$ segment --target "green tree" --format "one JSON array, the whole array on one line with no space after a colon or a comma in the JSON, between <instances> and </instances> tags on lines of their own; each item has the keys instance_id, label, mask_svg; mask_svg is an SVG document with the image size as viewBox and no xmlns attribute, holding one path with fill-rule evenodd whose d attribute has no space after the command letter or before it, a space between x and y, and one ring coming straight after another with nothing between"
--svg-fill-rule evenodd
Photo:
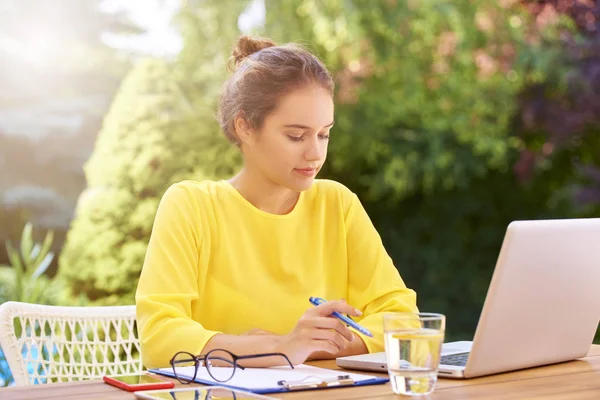
<instances>
[{"instance_id":1,"label":"green tree","mask_svg":"<svg viewBox=\"0 0 600 400\"><path fill-rule=\"evenodd\" d=\"M125 79L106 117L93 153L85 167L88 186L79 198L77 210L60 259L60 272L67 280L75 293L85 293L92 301L106 296L105 302L133 302L132 296L143 260L155 212L162 194L170 184L190 176L194 165L198 162L189 151L191 143L197 142L191 121L194 117L189 104L173 78L171 67L159 60L147 60L139 63Z\"/></svg>"},{"instance_id":2,"label":"green tree","mask_svg":"<svg viewBox=\"0 0 600 400\"><path fill-rule=\"evenodd\" d=\"M185 45L180 57L172 63L158 60L149 60L139 63L125 79L106 117L93 153L85 168L88 187L80 196L76 217L73 222L60 261L60 273L65 276L74 294L84 294L92 300L102 304L132 303L158 203L169 185L185 179L212 179L231 176L240 160L239 152L226 141L215 118L217 96L222 82L226 76L226 63L231 47L232 40L219 41L218 37L232 38L240 34L235 25L243 2L237 12L217 1L205 1L200 4L190 1L177 17L177 21L184 35Z\"/></svg>"},{"instance_id":3,"label":"green tree","mask_svg":"<svg viewBox=\"0 0 600 400\"><path fill-rule=\"evenodd\" d=\"M240 151L226 140L216 119L217 105L222 85L228 76L227 65L233 46L240 34L237 24L240 15L248 5L249 0L232 0L225 2L218 0L189 0L175 19L175 24L181 29L183 40L183 47L175 62L174 73L182 91L189 100L196 116L194 129L202 133L202 142L193 150L202 161L198 167L206 176L222 178L230 177L241 164Z\"/></svg>"}]
</instances>

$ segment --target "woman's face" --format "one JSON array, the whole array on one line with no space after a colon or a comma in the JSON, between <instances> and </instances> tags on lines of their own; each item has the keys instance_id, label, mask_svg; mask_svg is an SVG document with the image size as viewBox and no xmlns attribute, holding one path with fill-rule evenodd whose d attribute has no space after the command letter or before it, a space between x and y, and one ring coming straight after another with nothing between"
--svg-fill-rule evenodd
<instances>
[{"instance_id":1,"label":"woman's face","mask_svg":"<svg viewBox=\"0 0 600 400\"><path fill-rule=\"evenodd\" d=\"M302 191L310 188L317 174L324 164L327 153L329 133L334 121L334 105L332 97L325 89L315 85L311 85L295 90L282 98L273 113L267 116L260 130L248 135L242 146L244 153L246 165L246 169L252 169L253 174L258 173L275 185L282 186L295 191Z\"/></svg>"}]
</instances>

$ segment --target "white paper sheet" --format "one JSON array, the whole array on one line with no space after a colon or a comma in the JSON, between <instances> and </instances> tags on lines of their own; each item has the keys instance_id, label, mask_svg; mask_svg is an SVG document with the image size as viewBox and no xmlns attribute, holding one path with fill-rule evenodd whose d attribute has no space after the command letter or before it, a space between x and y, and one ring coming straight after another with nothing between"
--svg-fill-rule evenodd
<instances>
[{"instance_id":1,"label":"white paper sheet","mask_svg":"<svg viewBox=\"0 0 600 400\"><path fill-rule=\"evenodd\" d=\"M292 369L290 367L250 368L243 369L237 368L233 377L229 381L222 383L214 380L208 373L206 368L200 365L195 379L216 384L222 384L251 390L260 389L277 389L283 387L277 383L282 380L291 381L295 381L316 382L324 380L334 380L341 375L347 375L356 382L377 378L374 376L350 373L344 371L325 369L301 364ZM183 376L192 377L194 373L194 367L177 367L177 376ZM172 368L164 368L159 370L172 375ZM231 371L232 368L222 367L212 367Z\"/></svg>"}]
</instances>

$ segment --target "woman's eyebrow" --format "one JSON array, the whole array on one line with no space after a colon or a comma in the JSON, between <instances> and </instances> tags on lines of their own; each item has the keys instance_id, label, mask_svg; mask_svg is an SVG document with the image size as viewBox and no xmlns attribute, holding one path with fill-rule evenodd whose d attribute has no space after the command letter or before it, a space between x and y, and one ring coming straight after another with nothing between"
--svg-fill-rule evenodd
<instances>
[{"instance_id":1,"label":"woman's eyebrow","mask_svg":"<svg viewBox=\"0 0 600 400\"><path fill-rule=\"evenodd\" d=\"M284 125L285 128L294 128L308 130L313 128L310 127L305 125L297 124L287 124L289 125ZM326 128L330 127L334 125L334 122L331 122L331 123L323 127Z\"/></svg>"}]
</instances>

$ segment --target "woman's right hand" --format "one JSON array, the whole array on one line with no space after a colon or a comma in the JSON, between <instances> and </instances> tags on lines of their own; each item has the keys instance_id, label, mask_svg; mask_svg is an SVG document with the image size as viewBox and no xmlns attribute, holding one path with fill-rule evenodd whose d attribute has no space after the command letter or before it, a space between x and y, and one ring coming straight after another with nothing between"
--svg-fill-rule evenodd
<instances>
[{"instance_id":1,"label":"woman's right hand","mask_svg":"<svg viewBox=\"0 0 600 400\"><path fill-rule=\"evenodd\" d=\"M309 309L305 312L291 333L280 338L277 352L285 353L294 366L305 362L312 353L319 352L325 352L334 355L345 349L349 341L353 341L353 335L343 322L330 315L335 311L353 316L360 316L361 312L348 304L344 301L340 300L332 300Z\"/></svg>"}]
</instances>

